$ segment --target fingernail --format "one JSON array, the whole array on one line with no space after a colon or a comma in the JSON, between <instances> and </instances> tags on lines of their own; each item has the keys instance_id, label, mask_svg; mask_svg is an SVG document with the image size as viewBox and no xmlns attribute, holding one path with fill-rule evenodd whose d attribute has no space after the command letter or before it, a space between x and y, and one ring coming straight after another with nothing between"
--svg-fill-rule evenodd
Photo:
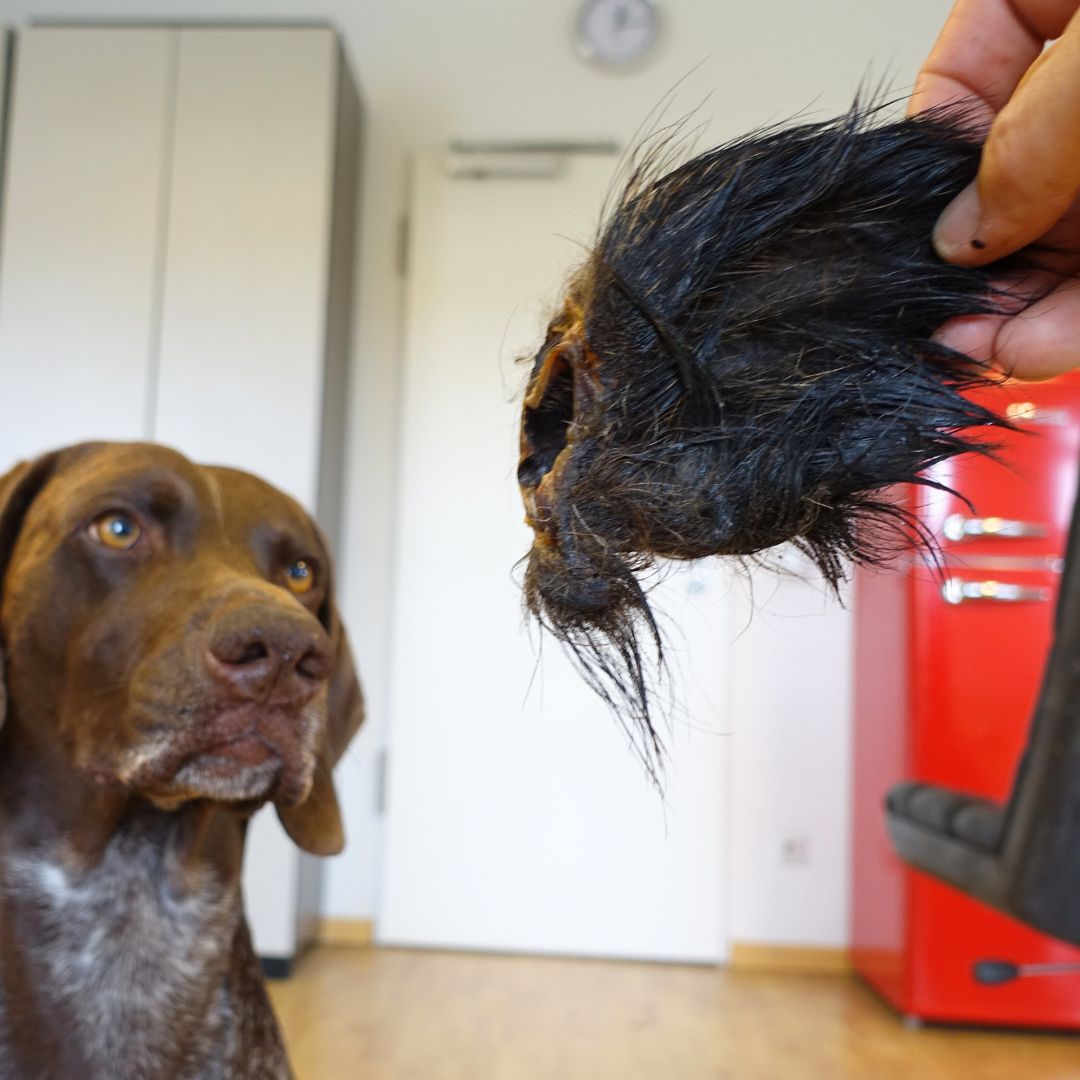
<instances>
[{"instance_id":1,"label":"fingernail","mask_svg":"<svg viewBox=\"0 0 1080 1080\"><path fill-rule=\"evenodd\" d=\"M933 232L933 245L942 258L950 261L983 250L986 242L978 235L982 220L982 208L976 185L973 181L949 204L938 219Z\"/></svg>"}]
</instances>

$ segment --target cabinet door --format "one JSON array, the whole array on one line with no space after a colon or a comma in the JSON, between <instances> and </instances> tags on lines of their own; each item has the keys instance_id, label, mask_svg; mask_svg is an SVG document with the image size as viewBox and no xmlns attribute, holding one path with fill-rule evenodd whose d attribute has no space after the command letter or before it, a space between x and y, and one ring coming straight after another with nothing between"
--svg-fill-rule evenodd
<instances>
[{"instance_id":1,"label":"cabinet door","mask_svg":"<svg viewBox=\"0 0 1080 1080\"><path fill-rule=\"evenodd\" d=\"M0 469L18 457L88 438L134 439L149 435L148 400L156 324L165 165L168 153L167 104L174 72L175 33L165 30L40 28L20 32L15 63L0 262L0 376L5 406L0 433Z\"/></svg>"},{"instance_id":2,"label":"cabinet door","mask_svg":"<svg viewBox=\"0 0 1080 1080\"><path fill-rule=\"evenodd\" d=\"M199 460L247 469L278 485L313 510L317 498L327 295L338 43L330 29L240 29L185 29L180 31L173 153L165 260L162 322L154 437ZM314 860L302 856L266 809L253 821L245 864L246 901L256 947L263 956L288 957L308 934L318 900L318 869Z\"/></svg>"},{"instance_id":3,"label":"cabinet door","mask_svg":"<svg viewBox=\"0 0 1080 1080\"><path fill-rule=\"evenodd\" d=\"M257 472L313 508L317 489L338 44L329 29L184 29L181 33L155 437L203 461L232 465Z\"/></svg>"}]
</instances>

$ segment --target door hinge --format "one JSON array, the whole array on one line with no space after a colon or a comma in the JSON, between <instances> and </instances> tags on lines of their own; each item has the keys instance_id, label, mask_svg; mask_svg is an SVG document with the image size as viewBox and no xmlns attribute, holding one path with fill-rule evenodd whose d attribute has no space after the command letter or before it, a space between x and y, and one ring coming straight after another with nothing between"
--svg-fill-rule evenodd
<instances>
[{"instance_id":1,"label":"door hinge","mask_svg":"<svg viewBox=\"0 0 1080 1080\"><path fill-rule=\"evenodd\" d=\"M399 218L397 244L397 271L399 276L405 280L409 275L409 251L411 228L411 218L406 215Z\"/></svg>"},{"instance_id":2,"label":"door hinge","mask_svg":"<svg viewBox=\"0 0 1080 1080\"><path fill-rule=\"evenodd\" d=\"M381 748L378 752L375 763L375 811L378 816L385 816L387 808L387 782L388 752L386 748Z\"/></svg>"}]
</instances>

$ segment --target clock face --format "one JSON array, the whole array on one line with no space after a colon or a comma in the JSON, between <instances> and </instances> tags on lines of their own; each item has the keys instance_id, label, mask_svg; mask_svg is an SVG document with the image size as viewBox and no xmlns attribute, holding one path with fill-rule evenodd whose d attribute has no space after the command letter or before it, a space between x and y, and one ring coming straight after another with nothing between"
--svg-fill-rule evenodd
<instances>
[{"instance_id":1,"label":"clock face","mask_svg":"<svg viewBox=\"0 0 1080 1080\"><path fill-rule=\"evenodd\" d=\"M633 64L644 58L656 43L659 30L659 20L657 10L652 0L586 0L579 13L577 25L577 38L580 51L585 58L609 66L619 67Z\"/></svg>"}]
</instances>

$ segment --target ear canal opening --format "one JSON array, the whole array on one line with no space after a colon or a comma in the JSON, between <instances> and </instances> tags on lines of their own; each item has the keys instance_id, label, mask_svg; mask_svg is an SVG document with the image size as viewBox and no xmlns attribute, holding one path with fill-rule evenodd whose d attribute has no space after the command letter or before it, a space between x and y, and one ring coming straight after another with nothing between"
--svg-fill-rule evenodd
<instances>
[{"instance_id":1,"label":"ear canal opening","mask_svg":"<svg viewBox=\"0 0 1080 1080\"><path fill-rule=\"evenodd\" d=\"M551 365L542 394L535 404L525 406L523 417L523 442L526 452L519 464L517 473L519 484L526 487L536 487L551 469L568 440L569 429L574 417L575 393L573 368L561 351L557 351L548 361Z\"/></svg>"}]
</instances>

